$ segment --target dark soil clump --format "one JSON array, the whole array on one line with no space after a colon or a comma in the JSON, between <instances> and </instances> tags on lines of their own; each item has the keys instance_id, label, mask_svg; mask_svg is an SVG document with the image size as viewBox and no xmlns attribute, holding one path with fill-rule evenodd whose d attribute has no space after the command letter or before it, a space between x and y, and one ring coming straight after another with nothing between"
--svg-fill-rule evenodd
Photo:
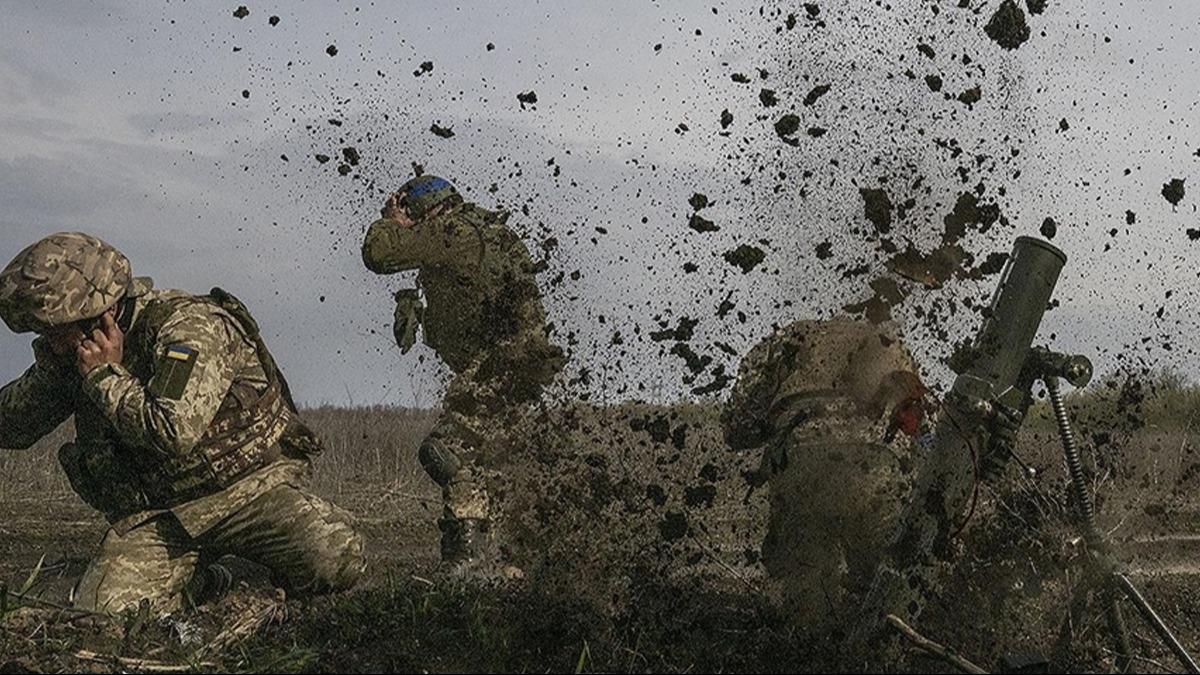
<instances>
[{"instance_id":1,"label":"dark soil clump","mask_svg":"<svg viewBox=\"0 0 1200 675\"><path fill-rule=\"evenodd\" d=\"M986 34L994 41L1006 50L1015 50L1030 38L1030 29L1027 23L1024 11L1012 0L1005 0L999 7L985 27Z\"/></svg>"}]
</instances>

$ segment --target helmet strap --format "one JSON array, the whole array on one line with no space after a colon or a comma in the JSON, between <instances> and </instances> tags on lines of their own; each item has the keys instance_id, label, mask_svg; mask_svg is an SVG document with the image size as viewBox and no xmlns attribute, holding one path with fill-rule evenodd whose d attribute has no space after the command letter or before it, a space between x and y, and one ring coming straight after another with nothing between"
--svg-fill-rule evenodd
<instances>
[{"instance_id":1,"label":"helmet strap","mask_svg":"<svg viewBox=\"0 0 1200 675\"><path fill-rule=\"evenodd\" d=\"M128 333L131 329L135 312L136 299L127 295L117 302L116 322L122 333Z\"/></svg>"}]
</instances>

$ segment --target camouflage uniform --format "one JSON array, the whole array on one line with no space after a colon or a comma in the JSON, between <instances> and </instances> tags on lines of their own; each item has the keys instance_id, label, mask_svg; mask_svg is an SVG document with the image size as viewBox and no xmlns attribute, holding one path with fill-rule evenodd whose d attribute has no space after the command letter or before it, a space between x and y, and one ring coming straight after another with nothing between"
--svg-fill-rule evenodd
<instances>
[{"instance_id":1,"label":"camouflage uniform","mask_svg":"<svg viewBox=\"0 0 1200 675\"><path fill-rule=\"evenodd\" d=\"M0 448L27 448L74 415L77 439L61 448L59 457L73 487L85 501L102 512L111 526L78 588L77 603L87 609L117 613L146 597L159 612L180 608L199 565L230 553L266 565L282 587L299 592L316 592L349 587L363 570L362 542L347 513L303 491L311 454L319 453L320 444L299 418L285 383L243 305L217 289L210 297L154 290L149 279L127 277L128 264L121 255L115 264L128 280L121 292L91 305L119 303L118 323L126 336L122 363L100 365L81 377L72 358L53 356L42 336L34 340L35 364L17 380L0 389ZM62 295L46 299L53 289L37 288L39 278L53 284L78 287L79 256L95 264L95 251L116 251L85 235L67 234L50 237L24 251L0 276L0 313L16 330L38 330L60 323L53 314L88 316L79 304L54 310ZM103 263L90 268L91 279L103 278ZM94 287L114 287L110 276Z\"/></svg>"},{"instance_id":2,"label":"camouflage uniform","mask_svg":"<svg viewBox=\"0 0 1200 675\"><path fill-rule=\"evenodd\" d=\"M784 327L753 348L742 361L737 384L721 416L728 444L736 450L764 446L763 460L755 484L770 484L770 517L762 554L773 592L807 628L821 629L837 621L849 593L859 591L869 579L907 493L912 433L916 432L914 413L923 391L911 357L887 329L865 322L838 319L827 321L799 321Z\"/></svg>"},{"instance_id":3,"label":"camouflage uniform","mask_svg":"<svg viewBox=\"0 0 1200 675\"><path fill-rule=\"evenodd\" d=\"M412 190L414 185L445 185L438 199L444 210L407 228L392 219L380 219L370 226L362 249L365 266L380 275L419 269L417 281L428 302L421 318L424 340L455 373L444 398L442 415L420 449L420 460L431 477L443 488L445 510L442 521L444 558L454 558L458 528L464 523L488 523L498 511L488 497L489 468L504 457L508 444L507 431L539 398L542 390L563 367L562 350L550 343L534 267L526 247L505 224L505 215L463 201L448 183L432 177L411 181L400 191ZM415 290L397 293L396 336L404 351L411 346L415 334L412 328L418 308ZM432 200L427 200L422 210L429 211Z\"/></svg>"}]
</instances>

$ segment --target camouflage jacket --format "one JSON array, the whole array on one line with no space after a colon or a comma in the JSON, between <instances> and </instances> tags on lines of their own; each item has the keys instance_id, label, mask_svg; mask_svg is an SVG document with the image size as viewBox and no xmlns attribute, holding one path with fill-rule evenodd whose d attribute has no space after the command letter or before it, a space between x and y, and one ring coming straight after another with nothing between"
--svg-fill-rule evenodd
<instances>
[{"instance_id":1,"label":"camouflage jacket","mask_svg":"<svg viewBox=\"0 0 1200 675\"><path fill-rule=\"evenodd\" d=\"M250 396L267 391L270 378L254 344L234 317L213 302L184 302L150 333L144 330L149 308L158 302L192 298L181 291L154 290L148 278L135 281L132 319L126 338L123 363L96 367L83 378L77 373L73 359L55 359L35 340L36 362L21 377L0 389L0 448L28 448L74 414L77 438L60 452L60 459L72 453L87 463L111 456L116 474L105 486L81 486L104 494L104 506L92 502L68 470L74 488L113 522L125 522L139 513L152 514L168 506L194 535L259 492L225 503L210 496L226 490L207 490L204 512L189 511L188 504L157 504L141 492L145 474L158 467L187 458L207 435L220 409L234 396ZM162 367L177 360L183 370Z\"/></svg>"},{"instance_id":2,"label":"camouflage jacket","mask_svg":"<svg viewBox=\"0 0 1200 675\"><path fill-rule=\"evenodd\" d=\"M511 367L539 368L554 373L561 368L561 350L548 341L545 315L531 257L521 240L504 223L500 214L466 203L407 229L391 219L381 219L370 225L363 247L363 261L369 269L381 275L419 269L418 281L428 301L423 320L424 341L458 374L487 357L506 362Z\"/></svg>"},{"instance_id":3,"label":"camouflage jacket","mask_svg":"<svg viewBox=\"0 0 1200 675\"><path fill-rule=\"evenodd\" d=\"M923 393L914 361L888 327L842 318L825 321L798 321L779 329L750 350L740 365L738 380L723 411L722 422L728 444L736 450L789 442L797 432L822 435L830 442L858 440L872 442L884 439L889 415L896 406Z\"/></svg>"}]
</instances>

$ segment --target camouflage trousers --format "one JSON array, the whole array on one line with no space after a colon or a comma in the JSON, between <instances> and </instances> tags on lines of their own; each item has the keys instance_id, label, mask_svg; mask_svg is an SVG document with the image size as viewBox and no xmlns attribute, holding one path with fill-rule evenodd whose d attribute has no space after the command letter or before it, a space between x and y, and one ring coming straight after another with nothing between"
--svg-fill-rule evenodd
<instances>
[{"instance_id":1,"label":"camouflage trousers","mask_svg":"<svg viewBox=\"0 0 1200 675\"><path fill-rule=\"evenodd\" d=\"M92 611L118 613L147 599L156 613L173 612L184 607L189 593L196 591L195 572L223 555L234 555L267 567L276 585L295 595L315 594L345 589L355 584L365 567L362 539L353 528L351 514L288 483L269 489L197 537L191 537L171 512L160 514L122 534L111 528L102 541L100 553L91 563L77 587L75 606Z\"/></svg>"},{"instance_id":2,"label":"camouflage trousers","mask_svg":"<svg viewBox=\"0 0 1200 675\"><path fill-rule=\"evenodd\" d=\"M534 409L540 390L526 390L519 396L503 391L500 383L478 376L478 367L473 367L455 377L450 383L443 402L443 412L419 448L419 458L426 471L443 490L444 518L457 520L468 519L493 520L499 508L492 500L497 474L493 468L507 459L513 445L512 430Z\"/></svg>"},{"instance_id":3,"label":"camouflage trousers","mask_svg":"<svg viewBox=\"0 0 1200 675\"><path fill-rule=\"evenodd\" d=\"M894 529L910 482L907 458L911 451L907 439L885 444L858 429L821 429L820 433L798 432L777 440L769 473L770 511L767 534L762 547L762 559L768 573L768 590L803 628L822 631L843 621L850 597L863 593Z\"/></svg>"}]
</instances>

